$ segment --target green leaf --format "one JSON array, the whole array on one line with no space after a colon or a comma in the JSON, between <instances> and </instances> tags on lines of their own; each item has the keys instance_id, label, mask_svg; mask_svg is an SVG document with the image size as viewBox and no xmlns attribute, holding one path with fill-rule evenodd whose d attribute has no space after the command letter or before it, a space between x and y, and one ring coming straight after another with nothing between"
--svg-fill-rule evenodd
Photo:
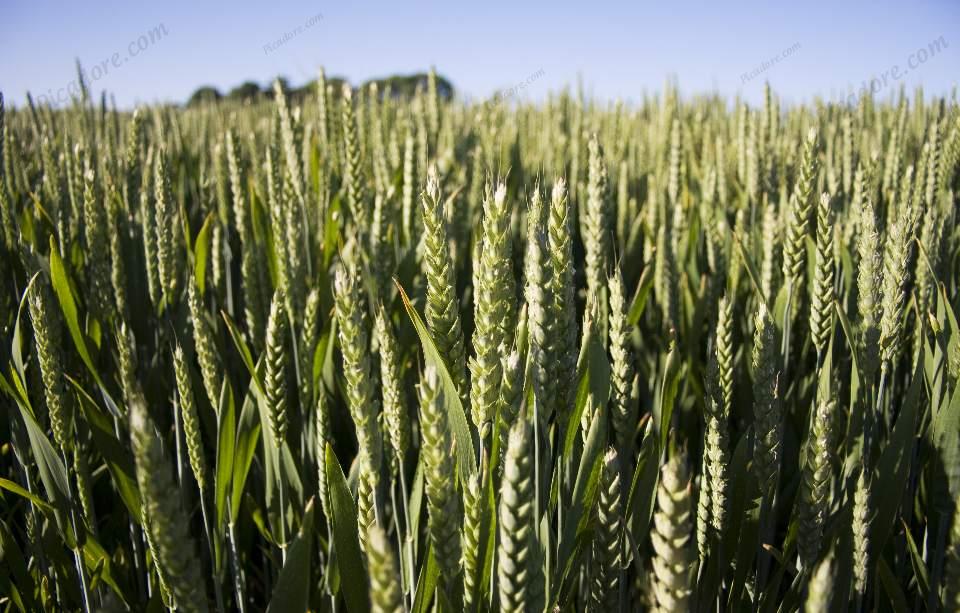
<instances>
[{"instance_id":1,"label":"green leaf","mask_svg":"<svg viewBox=\"0 0 960 613\"><path fill-rule=\"evenodd\" d=\"M742 260L744 263L748 273L748 276L755 291L757 299L765 303L766 301L759 280L760 276L753 261L749 256L744 246L738 233L734 231L734 241L737 247Z\"/></svg>"},{"instance_id":2,"label":"green leaf","mask_svg":"<svg viewBox=\"0 0 960 613\"><path fill-rule=\"evenodd\" d=\"M308 611L308 600L311 583L311 573L314 502L312 497L307 503L298 534L287 550L286 560L276 582L270 602L267 608L267 613L282 613Z\"/></svg>"},{"instance_id":3,"label":"green leaf","mask_svg":"<svg viewBox=\"0 0 960 613\"><path fill-rule=\"evenodd\" d=\"M111 410L115 410L115 404L110 396L89 352L85 335L80 325L77 305L66 268L60 255L54 237L50 237L50 266L51 282L58 299L72 339L79 354L87 368L98 384L101 391L108 400ZM119 410L114 413L119 416Z\"/></svg>"},{"instance_id":4,"label":"green leaf","mask_svg":"<svg viewBox=\"0 0 960 613\"><path fill-rule=\"evenodd\" d=\"M641 274L637 289L631 302L627 317L627 322L629 326L633 326L637 324L642 316L652 288L654 280L654 267L650 265L646 265Z\"/></svg>"},{"instance_id":5,"label":"green leaf","mask_svg":"<svg viewBox=\"0 0 960 613\"><path fill-rule=\"evenodd\" d=\"M370 610L367 574L362 562L359 544L357 514L353 499L339 462L328 442L325 449L325 468L330 498L331 524L341 577L345 578L341 585L341 589L349 611L353 613L364 613Z\"/></svg>"},{"instance_id":6,"label":"green leaf","mask_svg":"<svg viewBox=\"0 0 960 613\"><path fill-rule=\"evenodd\" d=\"M9 594L11 599L21 611L38 611L43 609L36 600L36 584L28 568L26 559L15 538L4 521L0 519L0 549L3 553L3 564L0 564L0 576L5 580L0 585L3 593ZM7 571L11 576L7 577Z\"/></svg>"},{"instance_id":7,"label":"green leaf","mask_svg":"<svg viewBox=\"0 0 960 613\"><path fill-rule=\"evenodd\" d=\"M88 424L97 450L103 458L113 482L133 520L139 524L141 515L140 497L135 474L134 461L128 442L119 440L116 436L113 422L110 416L101 411L96 402L91 398L77 381L68 375L65 376L77 392L79 403Z\"/></svg>"},{"instance_id":8,"label":"green leaf","mask_svg":"<svg viewBox=\"0 0 960 613\"><path fill-rule=\"evenodd\" d=\"M564 440L563 455L568 457L572 454L575 441L580 432L581 416L591 395L596 405L606 405L609 400L611 371L605 348L601 339L592 333L592 326L587 325L585 329L578 361L578 390L574 409L568 421Z\"/></svg>"},{"instance_id":9,"label":"green leaf","mask_svg":"<svg viewBox=\"0 0 960 613\"><path fill-rule=\"evenodd\" d=\"M235 405L232 388L228 378L224 376L220 397L220 403L217 428L218 434L216 460L215 485L216 531L221 533L225 521L229 489L232 482L237 443Z\"/></svg>"},{"instance_id":10,"label":"green leaf","mask_svg":"<svg viewBox=\"0 0 960 613\"><path fill-rule=\"evenodd\" d=\"M14 482L4 478L0 478L0 487L26 499L46 513L53 513L54 509L52 506L34 494L31 493Z\"/></svg>"},{"instance_id":11,"label":"green leaf","mask_svg":"<svg viewBox=\"0 0 960 613\"><path fill-rule=\"evenodd\" d=\"M891 570L886 561L882 556L878 556L878 574L881 584L889 599L890 605L896 613L908 613L911 609L898 579Z\"/></svg>"},{"instance_id":12,"label":"green leaf","mask_svg":"<svg viewBox=\"0 0 960 613\"><path fill-rule=\"evenodd\" d=\"M326 213L326 218L323 229L324 233L323 244L324 266L325 269L329 268L331 260L337 251L337 246L340 239L340 228L343 215L341 208L341 200L338 194L331 201Z\"/></svg>"},{"instance_id":13,"label":"green leaf","mask_svg":"<svg viewBox=\"0 0 960 613\"><path fill-rule=\"evenodd\" d=\"M209 251L210 234L215 212L211 211L207 216L196 239L194 247L194 273L198 288L201 296L205 294L205 282L207 263Z\"/></svg>"},{"instance_id":14,"label":"green leaf","mask_svg":"<svg viewBox=\"0 0 960 613\"><path fill-rule=\"evenodd\" d=\"M420 338L426 360L435 366L442 379L444 391L443 396L456 445L457 463L461 480L464 484L477 469L471 431L456 387L435 345L429 332L417 313L401 285L395 281L407 312Z\"/></svg>"},{"instance_id":15,"label":"green leaf","mask_svg":"<svg viewBox=\"0 0 960 613\"><path fill-rule=\"evenodd\" d=\"M264 389L251 352L240 331L229 315L225 311L221 311L221 315L225 322L232 339L240 354L242 360L247 368L253 382L260 394L265 395Z\"/></svg>"},{"instance_id":16,"label":"green leaf","mask_svg":"<svg viewBox=\"0 0 960 613\"><path fill-rule=\"evenodd\" d=\"M426 562L421 568L417 583L413 608L411 613L428 613L430 608L437 585L439 576L439 567L437 563L432 545L428 545L427 557Z\"/></svg>"},{"instance_id":17,"label":"green leaf","mask_svg":"<svg viewBox=\"0 0 960 613\"><path fill-rule=\"evenodd\" d=\"M101 581L111 588L118 597L125 603L129 603L126 595L131 591L118 583L112 572L112 561L109 555L92 534L87 533L84 540L82 549L86 567L92 572L96 573Z\"/></svg>"},{"instance_id":18,"label":"green leaf","mask_svg":"<svg viewBox=\"0 0 960 613\"><path fill-rule=\"evenodd\" d=\"M654 414L654 422L659 432L660 446L658 450L661 454L666 448L680 377L680 360L675 343L672 343L665 361L663 379L658 406L658 410Z\"/></svg>"},{"instance_id":19,"label":"green leaf","mask_svg":"<svg viewBox=\"0 0 960 613\"><path fill-rule=\"evenodd\" d=\"M911 383L906 393L903 405L888 442L879 459L877 466L877 474L881 477L886 495L877 497L877 513L871 525L870 542L875 551L883 551L887 539L894 526L895 522L909 474L914 445L916 421L923 380L921 371L922 365L918 363Z\"/></svg>"},{"instance_id":20,"label":"green leaf","mask_svg":"<svg viewBox=\"0 0 960 613\"><path fill-rule=\"evenodd\" d=\"M231 513L228 521L235 522L238 517L247 478L260 439L261 425L252 393L248 393L241 411L237 434L231 481L230 509Z\"/></svg>"},{"instance_id":21,"label":"green leaf","mask_svg":"<svg viewBox=\"0 0 960 613\"><path fill-rule=\"evenodd\" d=\"M569 513L565 514L562 537L559 546L558 560L562 561L567 560L574 550L574 545L581 525L581 521L586 518L586 510L590 508L591 493L595 493L595 483L600 467L600 462L607 440L607 427L606 404L600 404L594 409L597 413L591 423L578 469Z\"/></svg>"},{"instance_id":22,"label":"green leaf","mask_svg":"<svg viewBox=\"0 0 960 613\"><path fill-rule=\"evenodd\" d=\"M930 581L925 561L919 551L915 541L906 522L901 519L904 530L903 532L906 540L914 573L921 596L926 600L930 592Z\"/></svg>"},{"instance_id":23,"label":"green leaf","mask_svg":"<svg viewBox=\"0 0 960 613\"><path fill-rule=\"evenodd\" d=\"M648 525L653 513L654 503L659 474L659 455L657 449L657 438L652 427L652 423L649 419L645 430L630 488L626 508L629 518L634 518L638 525L644 526Z\"/></svg>"},{"instance_id":24,"label":"green leaf","mask_svg":"<svg viewBox=\"0 0 960 613\"><path fill-rule=\"evenodd\" d=\"M11 355L17 371L22 379L25 379L25 363L23 357L21 318L23 311L27 304L28 296L32 286L36 279L41 273L38 272L33 276L25 289L19 305L15 321L14 332L11 347Z\"/></svg>"},{"instance_id":25,"label":"green leaf","mask_svg":"<svg viewBox=\"0 0 960 613\"><path fill-rule=\"evenodd\" d=\"M734 578L734 589L730 595L730 601L735 603L740 596L739 591L742 587L755 555L757 540L759 516L759 505L755 504L757 486L752 474L748 469L749 451L749 435L745 433L736 446L730 463L728 500L730 501L729 525L721 537L721 558L720 566L724 573L732 561L736 560L736 572Z\"/></svg>"},{"instance_id":26,"label":"green leaf","mask_svg":"<svg viewBox=\"0 0 960 613\"><path fill-rule=\"evenodd\" d=\"M49 500L58 512L58 521L62 522L65 518L68 505L70 501L67 471L60 457L39 425L36 421L31 406L19 401L17 404L26 427L30 443L40 476ZM11 372L11 377L19 383L17 373Z\"/></svg>"}]
</instances>

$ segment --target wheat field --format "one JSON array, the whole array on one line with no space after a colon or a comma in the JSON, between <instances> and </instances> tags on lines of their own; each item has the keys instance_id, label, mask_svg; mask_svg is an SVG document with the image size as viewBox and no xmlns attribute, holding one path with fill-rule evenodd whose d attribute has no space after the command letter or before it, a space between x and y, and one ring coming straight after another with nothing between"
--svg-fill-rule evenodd
<instances>
[{"instance_id":1,"label":"wheat field","mask_svg":"<svg viewBox=\"0 0 960 613\"><path fill-rule=\"evenodd\" d=\"M333 87L321 73L313 94L294 101L281 86L253 102L220 101L119 111L87 91L66 107L0 105L0 387L0 606L6 611L603 611L960 611L960 291L960 107L957 100L904 92L847 106L822 101L786 106L768 86L758 108L717 95L681 96L673 83L635 104L605 103L568 89L535 103L501 99L476 104L441 94L433 71L410 98L376 88Z\"/></svg>"}]
</instances>

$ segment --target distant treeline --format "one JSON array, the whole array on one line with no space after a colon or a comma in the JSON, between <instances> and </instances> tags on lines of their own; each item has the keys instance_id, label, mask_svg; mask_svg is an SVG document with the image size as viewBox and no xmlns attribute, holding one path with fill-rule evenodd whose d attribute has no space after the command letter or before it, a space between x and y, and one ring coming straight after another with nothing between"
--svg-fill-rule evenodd
<instances>
[{"instance_id":1,"label":"distant treeline","mask_svg":"<svg viewBox=\"0 0 960 613\"><path fill-rule=\"evenodd\" d=\"M212 86L202 86L191 95L187 102L187 106L191 106L223 100L235 102L253 102L272 99L274 95L272 83L261 84L251 81L246 81L224 93ZM371 79L362 83L358 88L365 89L372 83L376 83L381 94L401 98L411 98L419 87L426 89L428 76L426 72L409 75L395 75L378 79ZM281 78L280 82L288 100L298 102L308 96L315 94L317 81L312 80L298 87L292 87L285 78ZM443 76L437 75L437 91L441 97L446 99L453 98L454 88L450 81ZM338 77L327 77L327 84L332 87L334 95L339 96L346 79Z\"/></svg>"}]
</instances>

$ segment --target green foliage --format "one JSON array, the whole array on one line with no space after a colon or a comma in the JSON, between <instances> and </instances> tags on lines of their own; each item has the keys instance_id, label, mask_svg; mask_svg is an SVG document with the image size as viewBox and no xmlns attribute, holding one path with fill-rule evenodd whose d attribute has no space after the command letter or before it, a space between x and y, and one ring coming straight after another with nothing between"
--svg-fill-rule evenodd
<instances>
[{"instance_id":1,"label":"green foliage","mask_svg":"<svg viewBox=\"0 0 960 613\"><path fill-rule=\"evenodd\" d=\"M865 101L855 110L822 101L785 108L769 87L761 109L711 96L684 97L672 86L635 104L610 106L563 91L541 104L470 104L454 97L450 83L432 71L356 87L322 74L307 86L245 84L222 96L202 88L186 107L151 106L129 113L95 109L88 92L68 109L0 107L0 424L0 606L12 610L184 610L445 611L553 610L870 611L956 609L960 568L960 325L960 230L960 108L955 100Z\"/></svg>"}]
</instances>

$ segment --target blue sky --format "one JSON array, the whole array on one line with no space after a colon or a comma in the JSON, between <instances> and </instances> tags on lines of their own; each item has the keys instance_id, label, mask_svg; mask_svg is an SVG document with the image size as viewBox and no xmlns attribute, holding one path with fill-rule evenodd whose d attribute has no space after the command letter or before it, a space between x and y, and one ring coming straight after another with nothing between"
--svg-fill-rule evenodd
<instances>
[{"instance_id":1,"label":"blue sky","mask_svg":"<svg viewBox=\"0 0 960 613\"><path fill-rule=\"evenodd\" d=\"M528 79L543 70L519 95L533 100L581 79L587 91L603 99L635 100L662 87L667 78L675 78L684 93L715 91L760 102L765 78L788 103L808 100L814 95L840 97L887 71L888 77L877 96L922 83L928 94L948 94L960 75L960 1L852 2L555 2L538 6L518 1L347 3L293 1L216 3L174 0L168 2L4 0L0 14L0 91L15 104L23 104L26 91L54 96L74 78L74 59L78 57L88 72L101 65L92 89L112 92L122 108L141 102L184 101L200 85L209 84L225 90L248 79L264 83L281 74L297 85L314 77L319 66L355 82L376 76L417 71L434 64L466 96L485 96ZM136 41L162 24L167 34L140 50ZM940 50L921 63L918 51L941 39ZM785 56L751 80L742 78L778 55Z\"/></svg>"}]
</instances>

